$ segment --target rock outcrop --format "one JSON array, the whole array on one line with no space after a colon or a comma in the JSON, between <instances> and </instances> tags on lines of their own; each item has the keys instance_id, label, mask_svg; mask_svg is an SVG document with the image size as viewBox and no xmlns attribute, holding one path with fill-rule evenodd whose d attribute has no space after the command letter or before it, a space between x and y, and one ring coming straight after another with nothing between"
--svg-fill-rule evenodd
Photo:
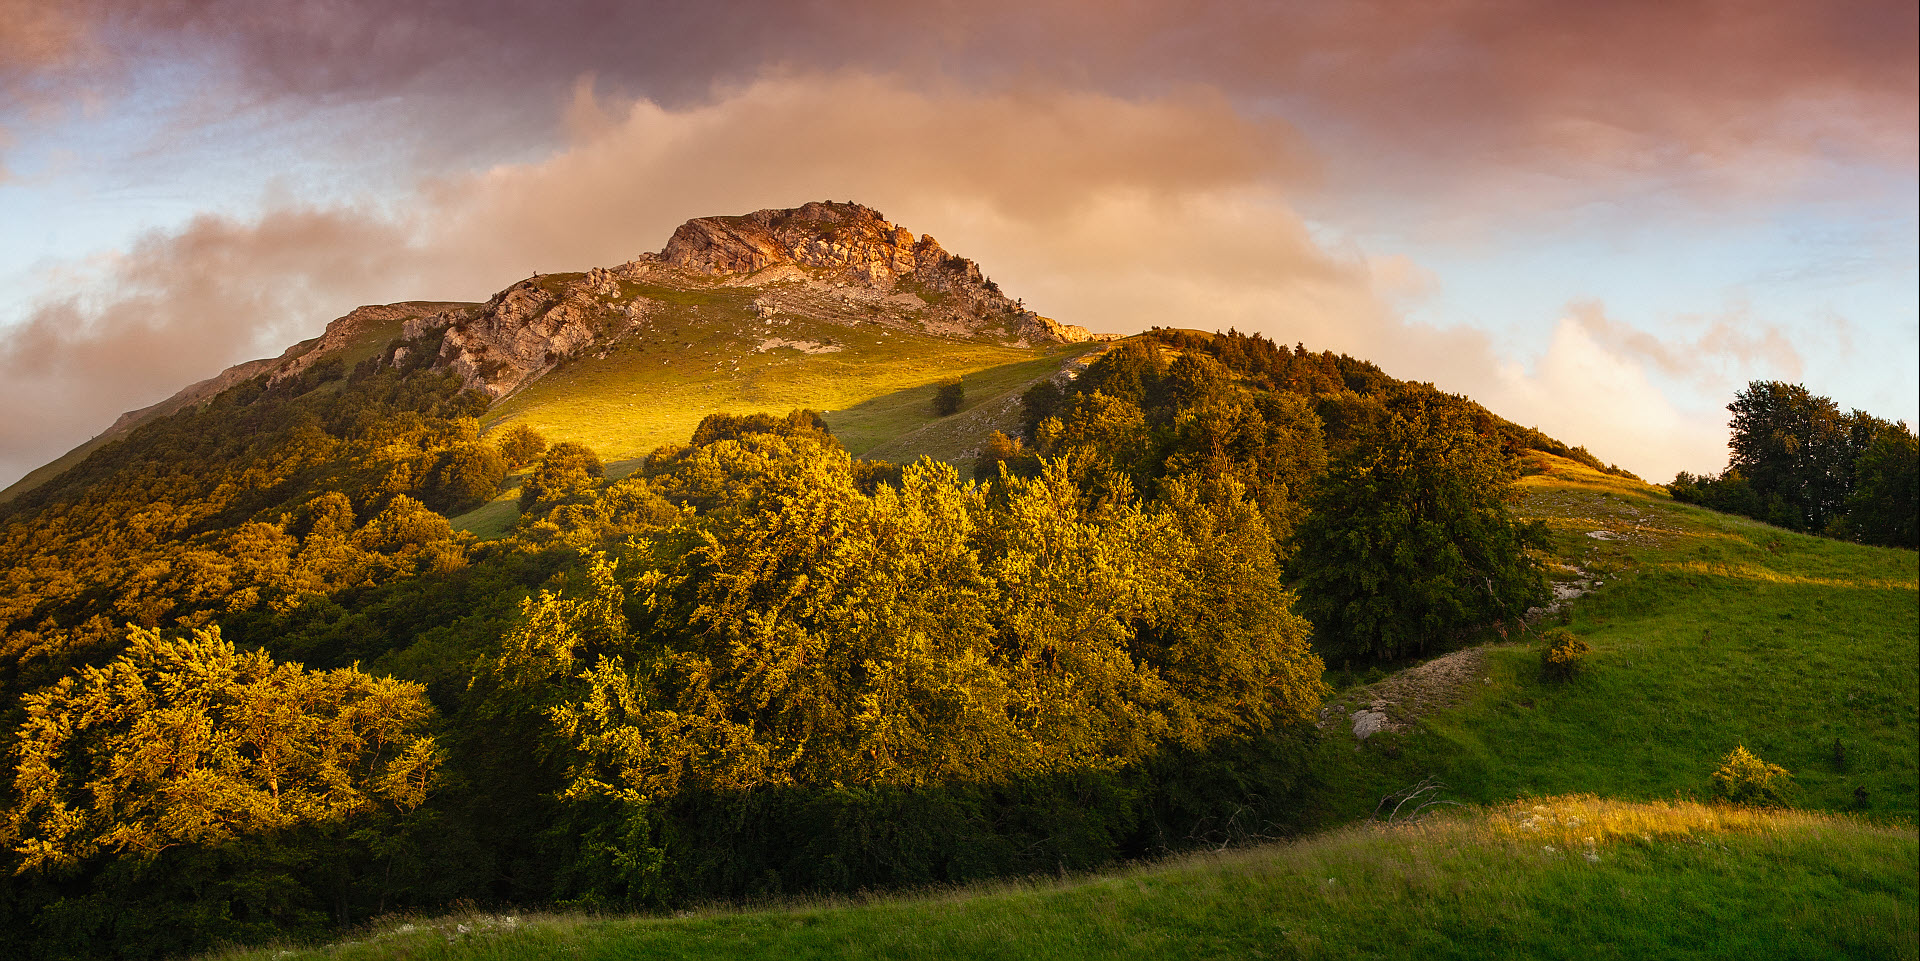
<instances>
[{"instance_id":1,"label":"rock outcrop","mask_svg":"<svg viewBox=\"0 0 1920 961\"><path fill-rule=\"evenodd\" d=\"M442 335L434 367L451 369L469 386L501 398L588 348L616 336L646 313L650 303L643 298L622 299L620 282L611 270L596 268L574 279L533 277L507 288L479 307L420 316L407 321L402 334L407 341L420 341L436 331Z\"/></svg>"},{"instance_id":2,"label":"rock outcrop","mask_svg":"<svg viewBox=\"0 0 1920 961\"><path fill-rule=\"evenodd\" d=\"M759 211L740 216L698 218L682 224L652 261L665 266L712 277L750 275L787 265L801 268L804 276L889 290L903 282L979 318L1010 318L1017 336L1030 342L1080 342L1091 338L1086 328L1060 324L1026 309L1023 305L1004 296L973 261L947 252L933 237L890 223L876 210L854 203L812 202L797 208Z\"/></svg>"},{"instance_id":3,"label":"rock outcrop","mask_svg":"<svg viewBox=\"0 0 1920 961\"><path fill-rule=\"evenodd\" d=\"M271 372L268 377L269 386L297 377L323 358L349 349L377 336L376 329L421 317L457 309L466 305L441 302L409 301L392 304L362 306L330 322L320 337L301 342L282 354L278 361L271 361Z\"/></svg>"}]
</instances>

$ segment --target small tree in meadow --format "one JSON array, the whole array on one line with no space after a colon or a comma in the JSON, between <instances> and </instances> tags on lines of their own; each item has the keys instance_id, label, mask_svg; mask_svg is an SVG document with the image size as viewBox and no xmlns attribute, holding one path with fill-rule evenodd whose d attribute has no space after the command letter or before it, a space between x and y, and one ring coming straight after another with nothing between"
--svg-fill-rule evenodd
<instances>
[{"instance_id":1,"label":"small tree in meadow","mask_svg":"<svg viewBox=\"0 0 1920 961\"><path fill-rule=\"evenodd\" d=\"M932 403L934 413L938 416L948 416L958 412L964 404L964 389L961 380L956 377L942 381L935 392Z\"/></svg>"},{"instance_id":2,"label":"small tree in meadow","mask_svg":"<svg viewBox=\"0 0 1920 961\"><path fill-rule=\"evenodd\" d=\"M531 463L547 449L548 443L544 437L525 423L516 423L507 429L498 440L498 448L510 469L518 469Z\"/></svg>"},{"instance_id":3,"label":"small tree in meadow","mask_svg":"<svg viewBox=\"0 0 1920 961\"><path fill-rule=\"evenodd\" d=\"M1795 786L1791 774L1783 767L1765 762L1740 745L1730 753L1711 777L1715 796L1733 803L1771 807L1785 807Z\"/></svg>"}]
</instances>

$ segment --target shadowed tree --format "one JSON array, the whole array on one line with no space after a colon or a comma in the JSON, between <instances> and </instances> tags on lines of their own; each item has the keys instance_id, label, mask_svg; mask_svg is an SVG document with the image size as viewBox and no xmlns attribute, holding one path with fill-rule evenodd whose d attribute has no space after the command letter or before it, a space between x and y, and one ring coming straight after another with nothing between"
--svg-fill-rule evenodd
<instances>
[{"instance_id":1,"label":"shadowed tree","mask_svg":"<svg viewBox=\"0 0 1920 961\"><path fill-rule=\"evenodd\" d=\"M932 402L933 412L938 416L945 417L958 412L964 404L964 385L959 377L944 379L937 387Z\"/></svg>"},{"instance_id":2,"label":"shadowed tree","mask_svg":"<svg viewBox=\"0 0 1920 961\"><path fill-rule=\"evenodd\" d=\"M1292 560L1301 599L1300 610L1314 623L1323 656L1333 659L1393 659L1415 653L1463 627L1518 618L1548 596L1543 573L1527 549L1545 545L1545 527L1516 520L1510 510L1512 476L1495 443L1475 431L1470 419L1443 395L1406 397L1377 436L1337 462L1309 502L1310 511L1297 528L1297 552Z\"/></svg>"}]
</instances>

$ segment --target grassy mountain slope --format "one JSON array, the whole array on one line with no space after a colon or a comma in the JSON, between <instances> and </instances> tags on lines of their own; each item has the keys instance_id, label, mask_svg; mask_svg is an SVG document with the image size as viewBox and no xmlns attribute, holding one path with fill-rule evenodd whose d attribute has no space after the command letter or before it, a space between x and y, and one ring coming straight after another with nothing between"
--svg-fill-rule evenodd
<instances>
[{"instance_id":1,"label":"grassy mountain slope","mask_svg":"<svg viewBox=\"0 0 1920 961\"><path fill-rule=\"evenodd\" d=\"M716 411L743 413L811 407L823 411L836 436L858 456L936 420L929 407L934 385L947 376L983 377L972 389L972 405L1055 372L1066 359L1088 350L1087 345L1052 345L1040 348L1009 347L996 342L941 337L877 325L803 318L759 319L752 311L753 287L683 291L649 290L649 295L670 305L647 334L622 340L601 353L565 365L501 402L490 412L489 426L523 421L552 439L586 443L612 465L631 464L662 444L683 443L703 416Z\"/></svg>"},{"instance_id":2,"label":"grassy mountain slope","mask_svg":"<svg viewBox=\"0 0 1920 961\"><path fill-rule=\"evenodd\" d=\"M1105 347L1100 343L1016 347L993 341L960 339L876 325L799 317L765 320L752 313L753 288L717 288L687 291L648 290L647 295L670 305L665 317L654 318L653 334L621 340L603 352L574 360L500 402L488 413L488 432L524 422L551 440L589 445L606 461L611 477L631 473L648 453L663 445L684 443L702 418L714 412L753 413L810 408L821 411L838 440L857 456L906 463L926 455L968 468L974 449L991 431L1016 429L1020 391ZM484 536L498 536L517 515L517 479L511 479L498 498L453 520L456 527ZM961 377L968 399L959 414L936 418L930 404L937 384L948 377Z\"/></svg>"},{"instance_id":3,"label":"grassy mountain slope","mask_svg":"<svg viewBox=\"0 0 1920 961\"><path fill-rule=\"evenodd\" d=\"M1594 648L1586 672L1568 682L1544 681L1531 645L1486 637L1471 675L1422 705L1404 697L1384 708L1405 730L1357 742L1346 732L1347 711L1333 711L1313 760L1314 820L1330 829L1298 841L1060 883L991 886L848 906L805 905L660 918L541 917L524 923L477 915L381 925L372 937L325 951L341 958L756 957L1915 957L1920 797L1920 566L1914 554L1810 537L1672 502L1662 490L1539 453L1529 456L1522 511L1551 526L1557 581L1593 590L1571 601L1567 621ZM1711 770L1738 744L1794 773L1801 811L1768 813L1706 805ZM1384 795L1431 776L1448 786L1441 797L1471 806L1410 825L1358 824ZM1393 679L1344 686L1328 702L1344 710L1379 701Z\"/></svg>"}]
</instances>

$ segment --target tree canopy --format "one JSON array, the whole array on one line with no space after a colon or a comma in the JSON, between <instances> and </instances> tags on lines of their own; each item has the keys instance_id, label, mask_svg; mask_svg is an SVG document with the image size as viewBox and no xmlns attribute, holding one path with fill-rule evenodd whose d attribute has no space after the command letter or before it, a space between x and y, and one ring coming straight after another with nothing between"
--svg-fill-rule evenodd
<instances>
[{"instance_id":1,"label":"tree canopy","mask_svg":"<svg viewBox=\"0 0 1920 961\"><path fill-rule=\"evenodd\" d=\"M1729 403L1731 463L1720 475L1696 476L1682 471L1668 487L1677 499L1760 519L1792 530L1846 537L1884 546L1920 547L1915 518L1920 517L1920 494L1916 494L1920 442L1904 423L1890 422L1856 409L1843 414L1832 399L1813 394L1805 386L1775 381L1753 381Z\"/></svg>"},{"instance_id":2,"label":"tree canopy","mask_svg":"<svg viewBox=\"0 0 1920 961\"><path fill-rule=\"evenodd\" d=\"M149 857L176 845L216 846L237 837L344 819L384 804L402 810L420 805L439 760L433 739L423 732L430 709L419 684L371 677L353 669L309 673L298 664L277 663L262 652L239 652L213 627L176 640L135 627L121 656L26 697L13 787L19 799L9 813L7 835L24 871L70 864L104 853Z\"/></svg>"},{"instance_id":3,"label":"tree canopy","mask_svg":"<svg viewBox=\"0 0 1920 961\"><path fill-rule=\"evenodd\" d=\"M1510 510L1512 474L1497 447L1474 429L1470 418L1452 399L1437 394L1403 401L1377 435L1337 462L1313 498L1297 533L1298 552L1291 561L1301 595L1301 611L1314 623L1325 656L1343 659L1397 658L1416 653L1462 628L1499 621L1515 621L1547 597L1544 572L1527 550L1546 545L1544 528L1516 520Z\"/></svg>"}]
</instances>

